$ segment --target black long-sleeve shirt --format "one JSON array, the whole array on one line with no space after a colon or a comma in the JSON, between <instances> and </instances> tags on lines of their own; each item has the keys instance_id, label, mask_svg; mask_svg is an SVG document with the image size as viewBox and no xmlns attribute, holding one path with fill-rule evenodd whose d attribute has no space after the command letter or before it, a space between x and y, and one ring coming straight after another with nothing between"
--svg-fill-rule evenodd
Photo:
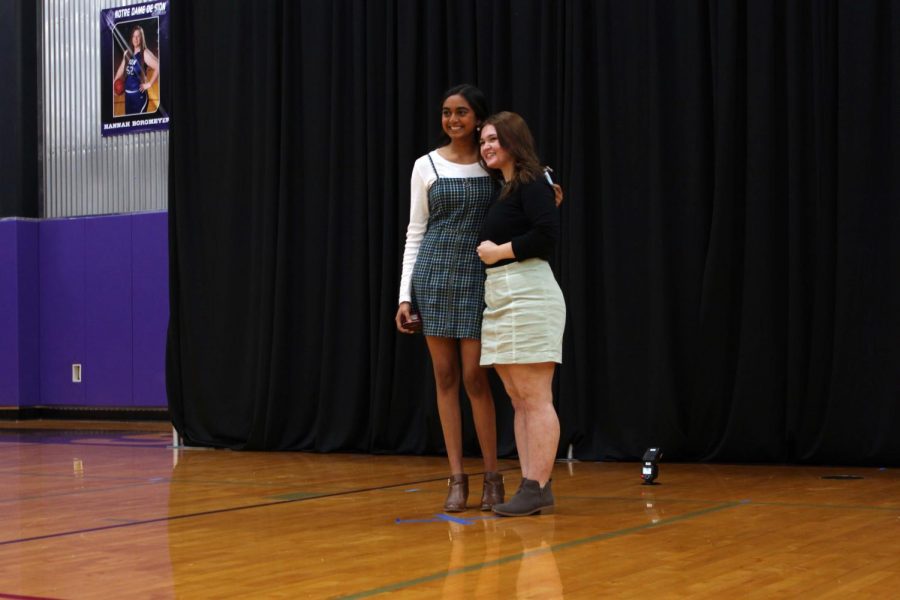
<instances>
[{"instance_id":1,"label":"black long-sleeve shirt","mask_svg":"<svg viewBox=\"0 0 900 600\"><path fill-rule=\"evenodd\" d=\"M495 200L489 208L480 232L479 241L489 240L498 245L511 242L515 258L502 260L488 267L496 267L531 258L541 258L549 261L559 236L560 222L553 189L543 180L536 180L529 183L519 185L516 190L505 198Z\"/></svg>"}]
</instances>

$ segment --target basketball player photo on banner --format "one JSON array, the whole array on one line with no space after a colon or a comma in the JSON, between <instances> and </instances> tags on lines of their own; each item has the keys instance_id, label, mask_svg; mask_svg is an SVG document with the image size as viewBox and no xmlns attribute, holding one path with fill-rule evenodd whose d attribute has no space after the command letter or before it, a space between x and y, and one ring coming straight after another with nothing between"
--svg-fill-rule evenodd
<instances>
[{"instance_id":1,"label":"basketball player photo on banner","mask_svg":"<svg viewBox=\"0 0 900 600\"><path fill-rule=\"evenodd\" d=\"M150 131L167 130L170 119L167 109L169 94L166 84L166 67L169 57L169 31L168 16L169 0L161 0L101 10L100 84L101 88L101 135L108 136Z\"/></svg>"}]
</instances>

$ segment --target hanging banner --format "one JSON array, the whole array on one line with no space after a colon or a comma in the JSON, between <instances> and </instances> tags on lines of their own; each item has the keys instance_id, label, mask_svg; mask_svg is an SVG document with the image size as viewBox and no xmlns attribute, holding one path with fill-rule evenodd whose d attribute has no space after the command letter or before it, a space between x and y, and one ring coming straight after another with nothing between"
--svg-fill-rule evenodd
<instances>
[{"instance_id":1,"label":"hanging banner","mask_svg":"<svg viewBox=\"0 0 900 600\"><path fill-rule=\"evenodd\" d=\"M166 108L169 95L165 80L169 55L168 0L163 0L101 10L101 67L100 71L101 101L101 135L108 136L148 131L167 130L170 118Z\"/></svg>"}]
</instances>

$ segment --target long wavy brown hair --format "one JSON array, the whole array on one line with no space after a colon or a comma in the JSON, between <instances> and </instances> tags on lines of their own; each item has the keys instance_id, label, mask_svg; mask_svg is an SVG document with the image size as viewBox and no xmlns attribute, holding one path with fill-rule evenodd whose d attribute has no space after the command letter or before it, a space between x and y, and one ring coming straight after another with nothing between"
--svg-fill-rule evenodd
<instances>
[{"instance_id":1,"label":"long wavy brown hair","mask_svg":"<svg viewBox=\"0 0 900 600\"><path fill-rule=\"evenodd\" d=\"M131 57L134 52L132 42L132 38L135 31L139 31L141 39L140 51L143 51L147 49L145 33L142 27L136 24L130 31L128 39L128 46L125 52L126 57Z\"/></svg>"},{"instance_id":2,"label":"long wavy brown hair","mask_svg":"<svg viewBox=\"0 0 900 600\"><path fill-rule=\"evenodd\" d=\"M494 125L500 146L510 154L514 161L514 174L511 181L507 182L501 194L501 199L513 192L520 184L532 182L542 176L542 169L536 151L533 137L527 124L521 116L514 112L502 111L487 118L482 124L482 131L486 125ZM494 177L502 181L503 177L501 170L489 169L480 155L479 161L482 167Z\"/></svg>"}]
</instances>

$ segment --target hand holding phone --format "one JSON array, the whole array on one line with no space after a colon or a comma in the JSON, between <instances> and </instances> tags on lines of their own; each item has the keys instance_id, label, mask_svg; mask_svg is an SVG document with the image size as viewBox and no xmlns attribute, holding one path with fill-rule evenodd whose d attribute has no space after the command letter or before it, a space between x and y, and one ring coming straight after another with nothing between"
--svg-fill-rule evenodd
<instances>
[{"instance_id":1,"label":"hand holding phone","mask_svg":"<svg viewBox=\"0 0 900 600\"><path fill-rule=\"evenodd\" d=\"M421 319L419 315L415 313L411 313L408 319L401 323L402 328L407 331L414 332L420 331L422 327L422 323Z\"/></svg>"}]
</instances>

